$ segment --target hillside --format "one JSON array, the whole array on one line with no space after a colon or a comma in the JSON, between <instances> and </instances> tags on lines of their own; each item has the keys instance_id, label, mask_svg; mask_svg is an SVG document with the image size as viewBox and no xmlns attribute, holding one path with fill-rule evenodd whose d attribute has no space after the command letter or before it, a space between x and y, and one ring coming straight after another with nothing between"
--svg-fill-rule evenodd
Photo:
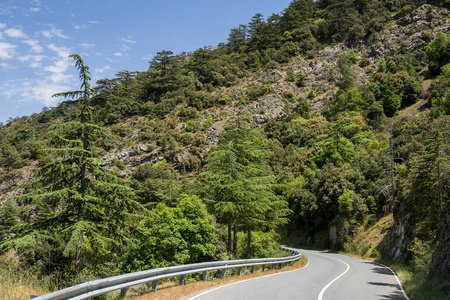
<instances>
[{"instance_id":1,"label":"hillside","mask_svg":"<svg viewBox=\"0 0 450 300\"><path fill-rule=\"evenodd\" d=\"M226 43L176 55L164 49L151 60L147 71L121 71L116 78L99 80L94 87L83 81L79 96L31 116L14 119L0 129L0 245L6 254L0 256L0 271L12 268L18 273L33 272L40 278L58 277L58 286L91 278L161 266L233 257L263 257L276 251L277 227L300 233L304 244L360 252L362 247L374 256L411 266L425 284L434 276L443 282L450 277L449 215L450 167L449 163L450 63L450 12L448 3L385 1L304 1L292 1L282 14L264 17L256 14L248 24L233 28ZM362 226L372 225L384 221L383 236L368 241L358 236ZM89 74L80 56L74 56L81 79Z\"/></svg>"}]
</instances>

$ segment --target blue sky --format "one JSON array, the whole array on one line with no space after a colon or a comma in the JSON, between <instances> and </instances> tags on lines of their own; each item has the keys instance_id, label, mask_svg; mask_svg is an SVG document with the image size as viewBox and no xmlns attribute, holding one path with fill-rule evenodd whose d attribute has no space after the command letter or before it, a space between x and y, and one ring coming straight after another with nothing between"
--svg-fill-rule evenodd
<instances>
[{"instance_id":1,"label":"blue sky","mask_svg":"<svg viewBox=\"0 0 450 300\"><path fill-rule=\"evenodd\" d=\"M67 58L68 54L76 53L81 55L91 71L94 85L96 80L103 78L113 78L116 73L122 70L137 71L144 71L148 69L148 62L158 51L167 50L177 53L193 51L204 46L215 46L219 43L226 42L230 29L241 24L247 24L256 13L261 13L266 17L274 13L280 13L292 0L161 0L157 1L151 0L0 0L0 122L6 122L9 117L26 116L42 111L42 107L53 107L63 99L50 97L54 93L79 89L77 73L72 60Z\"/></svg>"}]
</instances>

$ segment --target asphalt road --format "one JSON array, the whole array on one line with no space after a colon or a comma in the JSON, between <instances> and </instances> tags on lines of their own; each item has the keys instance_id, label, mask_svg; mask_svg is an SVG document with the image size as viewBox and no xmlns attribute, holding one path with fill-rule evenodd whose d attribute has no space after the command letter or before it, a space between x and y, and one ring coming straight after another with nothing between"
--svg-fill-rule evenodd
<instances>
[{"instance_id":1,"label":"asphalt road","mask_svg":"<svg viewBox=\"0 0 450 300\"><path fill-rule=\"evenodd\" d=\"M335 299L356 300L370 300L374 299L397 300L408 300L397 278L389 268L379 264L368 261L345 256L317 251L299 250L309 259L309 264L303 268L252 279L214 288L185 298L187 300L232 300L236 299L255 300L292 299L331 300Z\"/></svg>"}]
</instances>

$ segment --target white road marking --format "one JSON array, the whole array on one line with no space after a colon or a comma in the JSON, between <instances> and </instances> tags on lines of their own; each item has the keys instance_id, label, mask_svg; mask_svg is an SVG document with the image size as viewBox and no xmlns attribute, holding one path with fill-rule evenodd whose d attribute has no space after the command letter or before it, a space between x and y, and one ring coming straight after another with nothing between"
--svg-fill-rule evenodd
<instances>
[{"instance_id":1,"label":"white road marking","mask_svg":"<svg viewBox=\"0 0 450 300\"><path fill-rule=\"evenodd\" d=\"M240 281L236 282L221 286L211 289L199 294L187 299L188 300L193 300L206 294L221 288L227 287L232 285L257 279L270 277L271 276L282 274L284 274L300 270L301 269L303 269L309 266L309 259L307 265L301 268L295 269L296 270L286 271L282 272L268 275L262 276L257 277Z\"/></svg>"},{"instance_id":2,"label":"white road marking","mask_svg":"<svg viewBox=\"0 0 450 300\"><path fill-rule=\"evenodd\" d=\"M350 265L349 265L345 262L339 259L328 256L317 254L313 253L316 255L317 255L333 259L341 262L347 265L347 269L341 274L334 279L323 288L319 294L318 299L318 300L322 300L323 299L323 295L324 293L328 288L330 286L336 281L348 272L350 268Z\"/></svg>"},{"instance_id":3,"label":"white road marking","mask_svg":"<svg viewBox=\"0 0 450 300\"><path fill-rule=\"evenodd\" d=\"M400 280L395 272L389 267L382 264L376 262L368 261L376 264L382 267L386 268L390 270L394 276L398 284L403 295L406 300L410 300L410 299L407 295L402 285Z\"/></svg>"}]
</instances>

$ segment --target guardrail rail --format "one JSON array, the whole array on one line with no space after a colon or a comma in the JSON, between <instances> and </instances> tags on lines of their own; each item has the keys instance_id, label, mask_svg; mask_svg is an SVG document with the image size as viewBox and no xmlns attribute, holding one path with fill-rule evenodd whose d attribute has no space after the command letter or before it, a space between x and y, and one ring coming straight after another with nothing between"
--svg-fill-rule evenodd
<instances>
[{"instance_id":1,"label":"guardrail rail","mask_svg":"<svg viewBox=\"0 0 450 300\"><path fill-rule=\"evenodd\" d=\"M222 278L225 278L225 269L238 268L238 276L242 267L252 267L252 274L254 270L254 266L262 265L264 270L265 265L272 265L272 269L277 264L287 263L298 260L302 254L293 249L282 247L281 250L293 254L292 256L273 258L248 259L198 263L161 268L157 268L149 270L121 275L92 281L87 282L74 286L60 290L41 296L32 296L31 299L42 300L46 300L85 299L121 289L121 296L125 297L126 288L143 283L152 282L152 287L155 292L157 289L157 280L173 277L179 277L180 286L184 284L184 275L196 273L203 273L203 281L207 280L206 271L222 270Z\"/></svg>"}]
</instances>

